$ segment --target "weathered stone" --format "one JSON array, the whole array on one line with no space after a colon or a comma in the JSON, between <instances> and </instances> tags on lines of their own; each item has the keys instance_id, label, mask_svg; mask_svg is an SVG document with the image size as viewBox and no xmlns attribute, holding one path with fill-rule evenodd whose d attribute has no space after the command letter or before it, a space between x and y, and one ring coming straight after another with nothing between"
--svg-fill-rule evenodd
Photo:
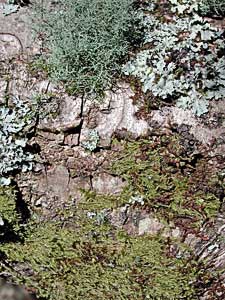
<instances>
[{"instance_id":1,"label":"weathered stone","mask_svg":"<svg viewBox=\"0 0 225 300\"><path fill-rule=\"evenodd\" d=\"M7 81L5 80L0 79L0 104L6 103L5 102L5 95L7 88Z\"/></svg>"},{"instance_id":2,"label":"weathered stone","mask_svg":"<svg viewBox=\"0 0 225 300\"><path fill-rule=\"evenodd\" d=\"M69 191L69 195L71 199L75 202L79 201L82 197L82 191L80 190L90 190L91 188L90 178L88 177L79 177L75 178L70 178L69 186L68 187Z\"/></svg>"},{"instance_id":3,"label":"weathered stone","mask_svg":"<svg viewBox=\"0 0 225 300\"><path fill-rule=\"evenodd\" d=\"M165 226L161 223L160 223L158 219L154 217L149 216L145 218L140 220L139 222L138 229L138 234L141 235L146 234L155 235L159 233L164 227Z\"/></svg>"},{"instance_id":4,"label":"weathered stone","mask_svg":"<svg viewBox=\"0 0 225 300\"><path fill-rule=\"evenodd\" d=\"M114 226L120 228L122 228L125 224L127 220L129 212L129 208L130 208L129 204L127 204L122 207L115 209L113 209L109 217L110 223Z\"/></svg>"},{"instance_id":5,"label":"weathered stone","mask_svg":"<svg viewBox=\"0 0 225 300\"><path fill-rule=\"evenodd\" d=\"M43 80L39 82L37 82L36 87L36 89L40 92L38 93L44 94L57 92L58 90L57 86L56 86L51 82L48 80Z\"/></svg>"},{"instance_id":6,"label":"weathered stone","mask_svg":"<svg viewBox=\"0 0 225 300\"><path fill-rule=\"evenodd\" d=\"M22 53L23 49L21 42L16 35L14 35L7 33L0 33L0 50L1 56L5 58L6 59L8 59L18 55Z\"/></svg>"},{"instance_id":7,"label":"weathered stone","mask_svg":"<svg viewBox=\"0 0 225 300\"><path fill-rule=\"evenodd\" d=\"M171 230L171 235L173 238L177 238L181 237L181 231L179 227L177 227Z\"/></svg>"},{"instance_id":8,"label":"weathered stone","mask_svg":"<svg viewBox=\"0 0 225 300\"><path fill-rule=\"evenodd\" d=\"M101 173L97 176L94 176L93 180L92 178L92 184L93 188L97 193L106 194L119 194L123 189L126 183L120 178L116 176L113 176L107 173Z\"/></svg>"},{"instance_id":9,"label":"weathered stone","mask_svg":"<svg viewBox=\"0 0 225 300\"><path fill-rule=\"evenodd\" d=\"M108 104L104 106L101 104L102 109L99 109L96 113L95 119L96 124L95 128L99 134L100 138L100 146L105 147L109 146L111 142L111 138L116 130L126 130L131 133L134 138L141 136L145 136L148 132L148 125L146 121L137 119L135 115L139 108L133 104L131 98L134 94L128 85L123 84L116 92L107 91L104 101ZM88 134L89 130L88 131L89 126L87 120L84 124L83 129L81 136L81 141L86 139L86 135ZM86 108L84 109L91 114L90 109ZM92 123L93 121L93 115L92 117Z\"/></svg>"},{"instance_id":10,"label":"weathered stone","mask_svg":"<svg viewBox=\"0 0 225 300\"><path fill-rule=\"evenodd\" d=\"M64 144L71 146L77 146L79 143L79 134L69 134L71 135L66 135L65 137Z\"/></svg>"},{"instance_id":11,"label":"weathered stone","mask_svg":"<svg viewBox=\"0 0 225 300\"><path fill-rule=\"evenodd\" d=\"M23 52L25 53L25 52L29 54L35 54L40 53L40 49L41 45L40 41L34 40L34 36L31 33L31 28L29 20L30 17L31 19L32 10L28 7L22 7L15 13L11 14L7 16L4 16L1 12L0 15L0 27L2 32L9 33L13 35L15 35L18 40L19 41L14 41L16 46L18 42L18 48L20 43L21 43Z\"/></svg>"},{"instance_id":12,"label":"weathered stone","mask_svg":"<svg viewBox=\"0 0 225 300\"><path fill-rule=\"evenodd\" d=\"M81 122L81 113L82 99L80 98L69 97L68 95L65 95L65 97L61 99L58 115L54 118L48 117L43 120L41 120L39 125L38 128L39 130L57 133L63 132L63 133L67 132L69 133L79 126Z\"/></svg>"},{"instance_id":13,"label":"weathered stone","mask_svg":"<svg viewBox=\"0 0 225 300\"><path fill-rule=\"evenodd\" d=\"M197 244L202 240L194 234L190 233L186 236L185 241L185 243L190 247L193 249L195 248Z\"/></svg>"},{"instance_id":14,"label":"weathered stone","mask_svg":"<svg viewBox=\"0 0 225 300\"><path fill-rule=\"evenodd\" d=\"M45 194L48 198L53 198L60 199L60 201L65 202L68 200L68 194L69 174L67 168L61 165L57 165L59 166L56 166L52 169L47 171L47 174L43 174L38 181L38 192L41 193Z\"/></svg>"},{"instance_id":15,"label":"weathered stone","mask_svg":"<svg viewBox=\"0 0 225 300\"><path fill-rule=\"evenodd\" d=\"M45 132L44 132L43 130L43 132L39 132L39 135L46 139L47 141L51 141L55 143L53 144L58 144L60 145L64 143L64 134L62 133Z\"/></svg>"},{"instance_id":16,"label":"weathered stone","mask_svg":"<svg viewBox=\"0 0 225 300\"><path fill-rule=\"evenodd\" d=\"M160 110L153 111L151 114L150 125L151 130L157 127L164 131L172 129L175 125L176 128L183 126L187 126L187 130L189 134L193 136L194 139L204 145L204 146L211 147L217 143L217 141L221 140L221 136L225 133L225 117L221 124L217 126L211 126L205 123L202 118L197 118L191 111L182 109L175 106L173 107L165 107ZM225 116L225 108L224 103L217 101L211 109L208 118L209 118L208 123L210 122L210 115L217 114ZM225 143L220 143L219 147L215 147L214 154L219 152L219 153L223 154L225 149Z\"/></svg>"}]
</instances>

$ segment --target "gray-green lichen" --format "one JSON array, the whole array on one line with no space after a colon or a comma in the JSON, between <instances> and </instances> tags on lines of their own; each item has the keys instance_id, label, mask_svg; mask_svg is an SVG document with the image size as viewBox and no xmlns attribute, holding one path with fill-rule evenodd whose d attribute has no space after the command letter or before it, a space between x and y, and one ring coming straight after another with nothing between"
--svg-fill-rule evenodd
<instances>
[{"instance_id":1,"label":"gray-green lichen","mask_svg":"<svg viewBox=\"0 0 225 300\"><path fill-rule=\"evenodd\" d=\"M144 45L146 49L140 51L125 65L124 70L125 74L137 77L142 83L144 92L150 91L155 96L164 99L175 99L178 106L186 109L190 109L198 116L200 116L208 111L209 100L218 99L223 98L225 90L225 68L224 45L223 30L214 27L207 21L198 15L198 2L182 0L184 1L170 0L170 19L168 20L161 16L159 6L154 2L142 9L149 11L148 13L140 11L140 17L145 28L145 38Z\"/></svg>"}]
</instances>

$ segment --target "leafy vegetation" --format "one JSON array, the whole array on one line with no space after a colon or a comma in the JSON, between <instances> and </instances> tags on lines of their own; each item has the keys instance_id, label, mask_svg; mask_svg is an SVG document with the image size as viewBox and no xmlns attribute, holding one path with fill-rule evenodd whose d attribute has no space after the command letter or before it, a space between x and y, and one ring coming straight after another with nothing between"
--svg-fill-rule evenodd
<instances>
[{"instance_id":1,"label":"leafy vegetation","mask_svg":"<svg viewBox=\"0 0 225 300\"><path fill-rule=\"evenodd\" d=\"M85 0L87 1L77 0L75 6L73 0L60 0L48 7L40 7L36 11L35 17L37 26L37 31L44 36L44 45L48 48L49 52L47 63L50 69L50 74L53 79L66 82L71 92L98 92L109 86L113 76L119 73L121 68L120 62L127 54L129 47L132 28L135 18L135 14L132 5L134 0L96 0L98 1Z\"/></svg>"},{"instance_id":2,"label":"leafy vegetation","mask_svg":"<svg viewBox=\"0 0 225 300\"><path fill-rule=\"evenodd\" d=\"M223 98L225 89L225 67L223 30L216 29L209 23L197 14L199 4L195 1L186 1L170 0L170 7L167 13L174 16L169 21L165 18L161 18L160 6L156 5L157 1L153 2L149 5L143 7L144 13L141 14L142 23L145 28L145 33L144 50L142 50L125 65L124 70L125 74L137 77L142 83L144 92L150 91L154 96L167 100L175 99L178 106L186 109L190 109L198 116L200 116L208 111L209 100Z\"/></svg>"}]
</instances>

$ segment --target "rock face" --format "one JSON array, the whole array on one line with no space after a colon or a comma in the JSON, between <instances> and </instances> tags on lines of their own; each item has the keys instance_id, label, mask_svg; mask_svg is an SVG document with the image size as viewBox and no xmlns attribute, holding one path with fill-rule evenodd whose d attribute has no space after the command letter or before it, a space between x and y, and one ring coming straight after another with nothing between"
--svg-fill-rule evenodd
<instances>
[{"instance_id":1,"label":"rock face","mask_svg":"<svg viewBox=\"0 0 225 300\"><path fill-rule=\"evenodd\" d=\"M193 136L196 141L212 151L212 155L219 154L225 154L225 111L224 100L221 101L217 101L211 104L211 108L209 113L205 118L198 118L190 111L186 110L176 107L165 107L160 110L156 110L151 113L150 124L150 128L152 129L157 126L162 130L168 130L174 128L178 128L178 133L180 128L186 126L186 133Z\"/></svg>"},{"instance_id":2,"label":"rock face","mask_svg":"<svg viewBox=\"0 0 225 300\"><path fill-rule=\"evenodd\" d=\"M0 285L0 299L19 300L33 300L35 299L24 290L26 289L23 289L20 287L12 284L6 283L1 282Z\"/></svg>"},{"instance_id":3,"label":"rock face","mask_svg":"<svg viewBox=\"0 0 225 300\"><path fill-rule=\"evenodd\" d=\"M125 85L120 86L117 91L113 92L111 91L106 93L105 97L102 104L99 104L99 108L97 111L95 107L89 107L90 103L88 102L83 110L88 111L92 118L91 123L88 119L84 121L84 130L81 136L81 140L85 140L88 132L88 128L95 128L100 136L100 143L99 143L101 147L106 147L110 145L113 134L118 130L124 130L131 134L132 137L135 138L142 136L146 136L148 132L148 123L144 120L138 120L135 115L139 108L132 103L132 97L134 94L129 86L124 84ZM95 110L95 113L92 111Z\"/></svg>"},{"instance_id":4,"label":"rock face","mask_svg":"<svg viewBox=\"0 0 225 300\"><path fill-rule=\"evenodd\" d=\"M8 51L5 55L9 58L22 51L27 54L35 54L39 52L41 44L36 40L34 43L34 37L31 33L30 26L31 10L27 7L21 7L17 12L6 16L0 12L0 24L1 32L7 33L7 35L0 34L0 50L4 49ZM1 51L1 55L6 52ZM7 46L5 42L9 43ZM6 1L2 2L6 4ZM3 42L1 41L3 37Z\"/></svg>"},{"instance_id":5,"label":"rock face","mask_svg":"<svg viewBox=\"0 0 225 300\"><path fill-rule=\"evenodd\" d=\"M61 165L56 165L54 167L41 172L41 174L36 177L32 178L32 185L30 186L32 197L32 201L34 206L43 208L45 214L53 213L54 214L58 209L62 209L66 207L73 206L81 197L81 189L87 189L87 190L91 188L90 181L90 177L85 177L71 178L68 170L65 166ZM52 210L51 212L47 210Z\"/></svg>"},{"instance_id":6,"label":"rock face","mask_svg":"<svg viewBox=\"0 0 225 300\"><path fill-rule=\"evenodd\" d=\"M153 217L147 216L149 217L144 218L139 221L138 232L139 235L147 234L154 235L158 234L164 227L164 225L163 224L159 222L159 220Z\"/></svg>"},{"instance_id":7,"label":"rock face","mask_svg":"<svg viewBox=\"0 0 225 300\"><path fill-rule=\"evenodd\" d=\"M81 123L81 110L82 100L83 99L79 98L70 97L67 95L60 99L59 107L57 117L53 118L44 118L44 119L40 121L40 123L38 127L39 130L44 131L56 133L67 133L75 131L75 130Z\"/></svg>"},{"instance_id":8,"label":"rock face","mask_svg":"<svg viewBox=\"0 0 225 300\"><path fill-rule=\"evenodd\" d=\"M105 173L100 173L100 174L95 176L92 180L92 186L94 191L101 194L118 194L121 192L125 185L125 181L124 183L119 177L113 176L109 174Z\"/></svg>"},{"instance_id":9,"label":"rock face","mask_svg":"<svg viewBox=\"0 0 225 300\"><path fill-rule=\"evenodd\" d=\"M101 145L106 145L110 144L111 138L114 133L118 130L125 130L132 134L132 137L136 138L140 136L146 136L148 132L148 126L147 122L143 120L139 120L135 117L135 113L138 111L138 107L132 103L132 97L134 94L131 89L127 86L123 86L121 89L114 93L108 93L106 97L110 99L110 105L108 110L104 111L100 111L97 115L97 126L96 128L100 136L101 140Z\"/></svg>"},{"instance_id":10,"label":"rock face","mask_svg":"<svg viewBox=\"0 0 225 300\"><path fill-rule=\"evenodd\" d=\"M5 58L5 59L13 57L22 53L23 49L21 42L17 37L17 36L7 33L0 33L0 50L1 56Z\"/></svg>"}]
</instances>

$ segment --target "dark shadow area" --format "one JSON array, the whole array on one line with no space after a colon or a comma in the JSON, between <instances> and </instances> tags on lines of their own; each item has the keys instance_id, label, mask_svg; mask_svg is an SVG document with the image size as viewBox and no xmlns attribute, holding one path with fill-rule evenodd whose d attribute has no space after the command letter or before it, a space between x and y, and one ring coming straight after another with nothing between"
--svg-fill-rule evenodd
<instances>
[{"instance_id":1,"label":"dark shadow area","mask_svg":"<svg viewBox=\"0 0 225 300\"><path fill-rule=\"evenodd\" d=\"M22 224L27 223L31 215L27 205L25 201L23 199L22 194L19 189L15 182L14 184L17 196L16 199L16 209L21 218L21 222Z\"/></svg>"},{"instance_id":2,"label":"dark shadow area","mask_svg":"<svg viewBox=\"0 0 225 300\"><path fill-rule=\"evenodd\" d=\"M23 239L19 236L17 232L16 233L13 227L7 220L3 219L4 223L4 226L1 226L0 229L0 241L1 243L16 242L22 242Z\"/></svg>"}]
</instances>

